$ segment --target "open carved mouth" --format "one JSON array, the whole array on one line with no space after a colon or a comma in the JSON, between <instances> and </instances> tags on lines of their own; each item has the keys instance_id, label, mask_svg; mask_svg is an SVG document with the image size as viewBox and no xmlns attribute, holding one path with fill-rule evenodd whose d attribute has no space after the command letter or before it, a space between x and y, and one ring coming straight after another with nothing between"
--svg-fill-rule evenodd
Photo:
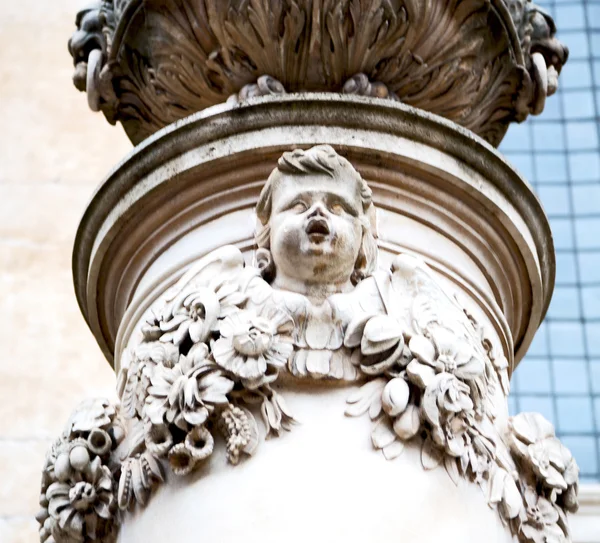
<instances>
[{"instance_id":1,"label":"open carved mouth","mask_svg":"<svg viewBox=\"0 0 600 543\"><path fill-rule=\"evenodd\" d=\"M326 219L317 217L309 220L306 230L307 235L312 239L319 240L323 239L330 234L330 230L329 225Z\"/></svg>"}]
</instances>

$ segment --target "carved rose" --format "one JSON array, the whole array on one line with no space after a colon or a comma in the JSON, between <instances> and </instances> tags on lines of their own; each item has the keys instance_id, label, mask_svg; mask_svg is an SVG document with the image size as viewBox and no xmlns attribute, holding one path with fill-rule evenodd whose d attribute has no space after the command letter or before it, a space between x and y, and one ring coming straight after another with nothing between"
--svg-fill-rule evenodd
<instances>
[{"instance_id":1,"label":"carved rose","mask_svg":"<svg viewBox=\"0 0 600 543\"><path fill-rule=\"evenodd\" d=\"M212 351L215 361L224 369L228 371L241 380L245 387L254 389L277 378L277 369L284 367L293 351L291 334L293 330L293 322L290 317L280 311L270 317L258 316L249 311L240 311L229 316L222 321L220 327L221 338L214 343Z\"/></svg>"},{"instance_id":2,"label":"carved rose","mask_svg":"<svg viewBox=\"0 0 600 543\"><path fill-rule=\"evenodd\" d=\"M463 380L475 379L483 374L485 369L484 360L469 342L443 327L436 327L431 330L429 338L422 335L414 335L409 342L409 347L412 353L421 364L434 368L437 373L445 372L450 373Z\"/></svg>"},{"instance_id":3,"label":"carved rose","mask_svg":"<svg viewBox=\"0 0 600 543\"><path fill-rule=\"evenodd\" d=\"M525 491L524 497L526 508L526 512L527 520L520 525L520 533L523 537L522 541L529 543L567 543L568 540L559 524L560 516L556 506L543 497L538 495L533 489L528 487Z\"/></svg>"},{"instance_id":4,"label":"carved rose","mask_svg":"<svg viewBox=\"0 0 600 543\"><path fill-rule=\"evenodd\" d=\"M566 510L573 512L577 510L577 496L579 468L570 451L556 437L553 425L538 413L522 413L510 419L509 424L510 432L508 438L510 448L515 457L532 470L537 480L547 488L554 489L561 494L561 501Z\"/></svg>"},{"instance_id":5,"label":"carved rose","mask_svg":"<svg viewBox=\"0 0 600 543\"><path fill-rule=\"evenodd\" d=\"M144 413L154 425L162 425L165 421L187 431L190 426L202 425L206 420L216 405L226 405L228 401L226 396L233 388L233 382L223 375L222 371L207 357L209 348L204 344L197 344L191 352L186 356L181 355L178 363L171 368L160 365L156 367L152 376Z\"/></svg>"}]
</instances>

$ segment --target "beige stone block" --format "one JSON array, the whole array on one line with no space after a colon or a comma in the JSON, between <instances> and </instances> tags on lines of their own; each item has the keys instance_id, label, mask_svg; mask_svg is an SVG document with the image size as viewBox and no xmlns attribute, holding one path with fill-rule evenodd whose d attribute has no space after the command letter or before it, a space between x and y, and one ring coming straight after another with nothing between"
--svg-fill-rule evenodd
<instances>
[{"instance_id":1,"label":"beige stone block","mask_svg":"<svg viewBox=\"0 0 600 543\"><path fill-rule=\"evenodd\" d=\"M54 247L47 245L5 245L0 253L0 312L2 323L0 327L0 341L5 346L0 368L0 437L51 437L60 432L69 414L78 402L89 396L114 396L115 379L113 371L102 355L78 308L73 291L70 268L70 251L63 247Z\"/></svg>"},{"instance_id":2,"label":"beige stone block","mask_svg":"<svg viewBox=\"0 0 600 543\"><path fill-rule=\"evenodd\" d=\"M0 134L0 183L10 180L25 181L38 180L68 182L90 181L97 185L114 164L130 149L131 145L121 128L110 126L102 114L90 112L85 94L77 91L72 84L73 64L66 44L74 29L75 14L82 3L71 0L51 3L29 0L25 3L1 2L0 9L0 113L4 127ZM22 36L35 36L35 39L24 40Z\"/></svg>"},{"instance_id":3,"label":"beige stone block","mask_svg":"<svg viewBox=\"0 0 600 543\"><path fill-rule=\"evenodd\" d=\"M52 440L25 440L23 441L3 441L0 445L0 479L2 483L0 487L0 516L34 516L38 509L41 479L41 471L43 467L46 452Z\"/></svg>"},{"instance_id":4,"label":"beige stone block","mask_svg":"<svg viewBox=\"0 0 600 543\"><path fill-rule=\"evenodd\" d=\"M64 244L64 255L69 257L61 263L68 271L70 267L70 254L78 223L93 190L90 185L68 186L52 183L28 183L13 182L0 184L0 244L9 241L20 241L38 244ZM42 252L40 259L42 264L44 256Z\"/></svg>"},{"instance_id":5,"label":"beige stone block","mask_svg":"<svg viewBox=\"0 0 600 543\"><path fill-rule=\"evenodd\" d=\"M38 541L38 524L34 519L26 517L24 518L18 517L20 518L0 518L0 540L3 543L30 543Z\"/></svg>"}]
</instances>

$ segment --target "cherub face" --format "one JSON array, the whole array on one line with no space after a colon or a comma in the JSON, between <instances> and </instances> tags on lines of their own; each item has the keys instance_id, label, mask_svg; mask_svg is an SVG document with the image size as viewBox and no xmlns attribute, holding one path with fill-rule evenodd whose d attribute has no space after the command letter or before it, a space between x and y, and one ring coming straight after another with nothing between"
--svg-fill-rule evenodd
<instances>
[{"instance_id":1,"label":"cherub face","mask_svg":"<svg viewBox=\"0 0 600 543\"><path fill-rule=\"evenodd\" d=\"M355 179L332 178L324 174L313 174L299 180L297 176L283 175L274 188L272 199L272 213L269 221L271 232L270 247L277 274L307 283L344 283L350 280L358 255L362 240L361 217L363 213L359 182Z\"/></svg>"}]
</instances>

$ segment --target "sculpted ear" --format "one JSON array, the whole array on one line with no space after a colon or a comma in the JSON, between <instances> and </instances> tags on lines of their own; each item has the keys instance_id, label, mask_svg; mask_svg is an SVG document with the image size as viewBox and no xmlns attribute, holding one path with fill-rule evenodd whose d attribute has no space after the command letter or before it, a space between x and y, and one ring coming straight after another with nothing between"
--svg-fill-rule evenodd
<instances>
[{"instance_id":1,"label":"sculpted ear","mask_svg":"<svg viewBox=\"0 0 600 543\"><path fill-rule=\"evenodd\" d=\"M363 227L363 233L362 240L355 266L351 278L352 283L355 285L368 276L376 269L377 253L378 249L376 240L369 228Z\"/></svg>"},{"instance_id":2,"label":"sculpted ear","mask_svg":"<svg viewBox=\"0 0 600 543\"><path fill-rule=\"evenodd\" d=\"M272 183L269 179L261 191L258 202L256 206L256 213L258 218L263 225L265 225L268 223L272 208Z\"/></svg>"}]
</instances>

